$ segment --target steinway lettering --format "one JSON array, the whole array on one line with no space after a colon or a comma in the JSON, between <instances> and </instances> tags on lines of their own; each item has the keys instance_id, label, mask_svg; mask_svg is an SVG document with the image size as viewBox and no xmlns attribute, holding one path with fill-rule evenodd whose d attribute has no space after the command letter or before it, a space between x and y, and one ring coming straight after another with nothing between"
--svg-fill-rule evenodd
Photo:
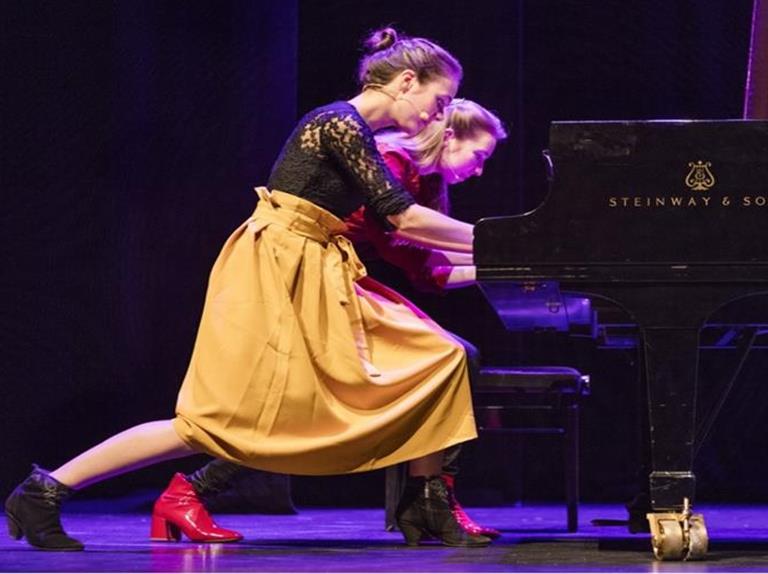
<instances>
[{"instance_id":1,"label":"steinway lettering","mask_svg":"<svg viewBox=\"0 0 768 574\"><path fill-rule=\"evenodd\" d=\"M746 207L756 206L759 207L766 207L768 204L768 196L759 195L757 196L744 196L742 204Z\"/></svg>"},{"instance_id":2,"label":"steinway lettering","mask_svg":"<svg viewBox=\"0 0 768 574\"><path fill-rule=\"evenodd\" d=\"M748 208L755 207L768 207L768 195L750 195L739 198L733 198L726 196L716 198L709 196L616 196L608 198L608 207L613 208L699 208L740 206Z\"/></svg>"},{"instance_id":3,"label":"steinway lettering","mask_svg":"<svg viewBox=\"0 0 768 574\"><path fill-rule=\"evenodd\" d=\"M709 207L712 197L695 197L673 196L668 197L662 196L643 196L639 197L609 197L609 207L638 208L652 208L675 207Z\"/></svg>"}]
</instances>

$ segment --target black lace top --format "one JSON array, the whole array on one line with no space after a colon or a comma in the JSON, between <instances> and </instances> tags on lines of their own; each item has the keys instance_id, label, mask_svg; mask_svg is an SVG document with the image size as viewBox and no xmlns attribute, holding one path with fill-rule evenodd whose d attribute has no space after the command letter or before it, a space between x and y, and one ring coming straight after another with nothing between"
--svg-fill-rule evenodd
<instances>
[{"instance_id":1,"label":"black lace top","mask_svg":"<svg viewBox=\"0 0 768 574\"><path fill-rule=\"evenodd\" d=\"M268 188L293 194L308 200L343 219L364 204L372 209L384 225L391 229L384 216L400 213L415 202L413 198L390 172L377 149L372 131L354 107L346 102L337 102L315 109L303 117L289 138L274 165L268 183Z\"/></svg>"}]
</instances>

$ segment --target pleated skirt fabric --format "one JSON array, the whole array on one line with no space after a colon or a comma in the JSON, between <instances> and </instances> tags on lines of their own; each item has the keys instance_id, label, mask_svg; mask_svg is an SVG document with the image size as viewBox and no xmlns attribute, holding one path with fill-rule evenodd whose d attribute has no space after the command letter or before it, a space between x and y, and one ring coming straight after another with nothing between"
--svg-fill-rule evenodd
<instances>
[{"instance_id":1,"label":"pleated skirt fabric","mask_svg":"<svg viewBox=\"0 0 768 574\"><path fill-rule=\"evenodd\" d=\"M342 235L344 223L332 214L291 194L259 188L260 201L253 215L228 238L212 270L200 325L190 364L178 397L174 427L181 439L197 450L261 470L308 475L340 474L372 470L419 457L476 437L465 355L461 345L403 297L366 276L350 242Z\"/></svg>"}]
</instances>

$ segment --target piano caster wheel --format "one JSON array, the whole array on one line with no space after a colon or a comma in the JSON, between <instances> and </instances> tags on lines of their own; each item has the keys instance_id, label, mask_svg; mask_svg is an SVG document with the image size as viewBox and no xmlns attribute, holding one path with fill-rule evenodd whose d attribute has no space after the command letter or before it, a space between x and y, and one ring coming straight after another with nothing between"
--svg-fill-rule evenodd
<instances>
[{"instance_id":1,"label":"piano caster wheel","mask_svg":"<svg viewBox=\"0 0 768 574\"><path fill-rule=\"evenodd\" d=\"M690 510L689 501L685 498L683 512L677 513L647 513L652 535L652 545L655 558L661 561L684 560L699 560L704 558L708 549L708 535L702 514L693 515Z\"/></svg>"},{"instance_id":2,"label":"piano caster wheel","mask_svg":"<svg viewBox=\"0 0 768 574\"><path fill-rule=\"evenodd\" d=\"M708 548L708 533L702 515L698 514L692 516L689 521L689 539L687 560L698 560L703 559L707 552Z\"/></svg>"},{"instance_id":3,"label":"piano caster wheel","mask_svg":"<svg viewBox=\"0 0 768 574\"><path fill-rule=\"evenodd\" d=\"M651 524L653 552L656 559L660 561L669 560L679 560L683 559L684 549L683 530L681 524L673 517L670 519L662 519L661 516L666 517L670 515L649 514L648 519Z\"/></svg>"}]
</instances>

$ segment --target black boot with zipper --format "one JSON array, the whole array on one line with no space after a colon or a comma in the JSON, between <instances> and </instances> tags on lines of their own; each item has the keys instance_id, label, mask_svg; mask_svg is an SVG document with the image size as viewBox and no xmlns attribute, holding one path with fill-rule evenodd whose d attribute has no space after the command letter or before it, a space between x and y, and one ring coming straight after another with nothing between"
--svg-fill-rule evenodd
<instances>
[{"instance_id":1,"label":"black boot with zipper","mask_svg":"<svg viewBox=\"0 0 768 574\"><path fill-rule=\"evenodd\" d=\"M443 545L461 547L484 547L490 543L491 539L485 536L469 534L463 529L454 516L452 505L453 498L449 488L441 476L411 477L407 479L405 490L396 511L397 523L409 546L418 545L423 539L434 538L441 541Z\"/></svg>"}]
</instances>

